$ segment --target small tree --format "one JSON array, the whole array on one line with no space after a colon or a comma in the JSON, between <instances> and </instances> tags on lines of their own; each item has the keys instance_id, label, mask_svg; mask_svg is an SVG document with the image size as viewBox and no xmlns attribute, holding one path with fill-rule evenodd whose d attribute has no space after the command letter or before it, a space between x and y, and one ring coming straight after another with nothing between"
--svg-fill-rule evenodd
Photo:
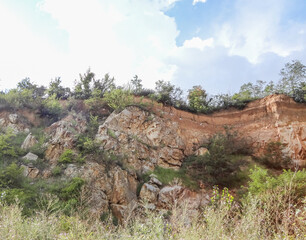
<instances>
[{"instance_id":1,"label":"small tree","mask_svg":"<svg viewBox=\"0 0 306 240\"><path fill-rule=\"evenodd\" d=\"M114 77L110 77L110 75L109 74L105 74L104 78L102 80L98 79L99 80L94 80L93 92L93 96L95 97L99 97L103 98L104 94L112 90L116 87L114 81L115 81Z\"/></svg>"},{"instance_id":2,"label":"small tree","mask_svg":"<svg viewBox=\"0 0 306 240\"><path fill-rule=\"evenodd\" d=\"M108 106L115 110L119 110L119 111L123 109L127 106L132 103L133 98L129 90L119 89L113 89L112 91L108 92L105 93L104 98L105 102L109 105Z\"/></svg>"},{"instance_id":3,"label":"small tree","mask_svg":"<svg viewBox=\"0 0 306 240\"><path fill-rule=\"evenodd\" d=\"M200 86L192 86L194 87L187 92L189 92L188 97L188 103L190 108L194 111L198 112L202 112L207 109L208 106L207 95L206 91Z\"/></svg>"},{"instance_id":4,"label":"small tree","mask_svg":"<svg viewBox=\"0 0 306 240\"><path fill-rule=\"evenodd\" d=\"M142 91L143 87L142 83L140 82L142 82L141 78L140 80L136 74L133 78L133 79L130 80L131 85L131 89L133 92L133 93L137 95L138 94Z\"/></svg>"},{"instance_id":5,"label":"small tree","mask_svg":"<svg viewBox=\"0 0 306 240\"><path fill-rule=\"evenodd\" d=\"M90 67L84 75L81 75L80 73L80 81L76 83L75 88L74 94L76 99L86 99L90 98L92 94L91 85L91 84L94 80L95 75L92 71L91 73Z\"/></svg>"},{"instance_id":6,"label":"small tree","mask_svg":"<svg viewBox=\"0 0 306 240\"><path fill-rule=\"evenodd\" d=\"M49 96L55 95L55 98L58 99L67 99L70 95L70 88L65 88L62 86L61 85L61 81L60 77L56 77L53 81L52 79L51 82L49 84L48 92Z\"/></svg>"},{"instance_id":7,"label":"small tree","mask_svg":"<svg viewBox=\"0 0 306 240\"><path fill-rule=\"evenodd\" d=\"M278 91L289 95L292 96L294 95L295 91L301 88L303 83L305 84L306 80L306 66L301 63L301 62L297 60L294 60L290 63L286 63L284 68L281 70L280 74L281 78L279 83L278 86Z\"/></svg>"},{"instance_id":8,"label":"small tree","mask_svg":"<svg viewBox=\"0 0 306 240\"><path fill-rule=\"evenodd\" d=\"M167 82L163 80L159 80L154 84L156 84L156 88L155 86L156 92L156 100L159 102L163 103L164 105L168 105L177 107L181 105L183 101L182 102L182 97L183 91L178 87L176 87L169 82Z\"/></svg>"}]
</instances>

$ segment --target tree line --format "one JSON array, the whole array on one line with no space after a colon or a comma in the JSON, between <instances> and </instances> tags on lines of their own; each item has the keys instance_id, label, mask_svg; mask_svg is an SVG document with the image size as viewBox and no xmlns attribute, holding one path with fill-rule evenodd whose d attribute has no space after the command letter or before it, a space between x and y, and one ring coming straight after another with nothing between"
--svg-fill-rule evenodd
<instances>
[{"instance_id":1,"label":"tree line","mask_svg":"<svg viewBox=\"0 0 306 240\"><path fill-rule=\"evenodd\" d=\"M121 108L131 101L131 96L141 96L150 98L165 105L192 112L201 113L209 113L218 110L233 107L241 109L249 102L275 93L284 94L293 97L296 102L306 102L306 66L297 60L294 60L286 64L280 72L280 78L277 83L258 80L254 83L250 82L242 85L239 92L232 94L223 94L211 95L200 85L194 86L188 90L187 99L183 96L183 90L167 81L159 80L155 83L155 90L149 89L143 87L142 81L136 74L125 87L115 85L115 78L106 73L102 79L96 79L95 75L89 68L84 74L80 74L79 79L75 81L75 85L73 90L67 87L62 86L62 82L60 77L51 80L48 87L35 85L28 77L18 83L17 88L8 91L0 93L0 104L7 104L16 108L26 107L33 108L38 108L45 115L55 115L59 107L57 101L71 99L80 100L84 100L90 103L97 103L98 99L104 99L112 109Z\"/></svg>"}]
</instances>

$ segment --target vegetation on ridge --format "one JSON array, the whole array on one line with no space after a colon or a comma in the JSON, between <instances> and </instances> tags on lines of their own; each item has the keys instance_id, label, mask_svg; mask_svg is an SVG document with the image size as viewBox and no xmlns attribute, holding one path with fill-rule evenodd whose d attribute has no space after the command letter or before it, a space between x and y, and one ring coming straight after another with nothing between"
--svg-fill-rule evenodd
<instances>
[{"instance_id":1,"label":"vegetation on ridge","mask_svg":"<svg viewBox=\"0 0 306 240\"><path fill-rule=\"evenodd\" d=\"M262 157L256 159L259 166L253 167L254 163L246 163L246 168L242 170L247 148L242 144L246 142L228 127L223 133L217 133L203 145L209 152L203 156L188 156L179 171L157 167L153 172L164 185L179 183L192 189L198 189L200 181L208 189L213 189L214 194L209 205L202 209L199 215L190 221L184 214L185 210L175 206L167 212L152 212L147 209L138 209L138 215L119 226L115 226L110 220L101 217L93 218L87 212L88 205L85 181L78 177L67 179L61 174L70 163L82 164L89 159L104 164L106 173L115 165L128 170L124 164L124 157L112 152L103 151L95 140L95 136L102 121L114 110L119 111L132 104L147 107L139 99L136 101L134 96L147 97L166 105L197 113L209 113L216 110L233 107L242 108L247 102L275 93L283 93L293 97L298 102L305 102L306 88L306 67L297 60L285 65L281 72L281 79L277 84L260 81L243 85L238 93L231 95L223 94L211 96L200 86L195 86L188 91L187 102L183 97L183 91L169 82L161 80L157 81L155 90L144 89L137 74L126 87L115 86L115 79L107 74L101 79L95 79L95 74L89 70L76 82L74 91L62 86L60 77L51 81L48 88L32 83L29 78L23 79L15 89L0 93L0 110L16 111L25 108L33 110L41 116L44 121L39 127L31 126L31 132L39 142L26 151L20 147L26 136L24 133L14 134L11 130L0 132L0 236L4 239L126 239L248 239L270 239L293 238L302 239L305 235L305 190L306 170L292 172L288 170L279 173L280 170L289 168L288 159L282 152L282 143L272 142L267 145ZM46 163L44 160L47 138L43 132L43 128L60 119L67 114L75 111L83 112L87 119L87 128L84 133L76 134L73 144L73 149L65 149L59 158L57 165L52 168L48 179L32 179L24 177L25 168L30 166L44 171ZM38 155L38 160L32 162L21 157L30 151ZM109 128L107 134L115 139L120 138ZM145 183L147 176L139 174L138 181ZM216 184L220 187L229 187L219 191ZM142 139L134 138L139 142L144 144ZM244 186L237 190L238 184ZM147 149L158 149L152 146ZM265 165L273 170L268 170Z\"/></svg>"}]
</instances>

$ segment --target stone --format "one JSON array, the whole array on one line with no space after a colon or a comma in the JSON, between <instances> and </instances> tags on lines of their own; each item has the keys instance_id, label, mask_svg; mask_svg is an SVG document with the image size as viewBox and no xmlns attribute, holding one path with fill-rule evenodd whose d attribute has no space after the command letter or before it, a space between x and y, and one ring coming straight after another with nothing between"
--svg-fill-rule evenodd
<instances>
[{"instance_id":1,"label":"stone","mask_svg":"<svg viewBox=\"0 0 306 240\"><path fill-rule=\"evenodd\" d=\"M18 120L18 115L16 114L10 114L9 117L10 122L13 124L17 124Z\"/></svg>"},{"instance_id":2,"label":"stone","mask_svg":"<svg viewBox=\"0 0 306 240\"><path fill-rule=\"evenodd\" d=\"M32 161L36 161L38 158L38 156L30 152L23 157L22 158L26 160Z\"/></svg>"},{"instance_id":3,"label":"stone","mask_svg":"<svg viewBox=\"0 0 306 240\"><path fill-rule=\"evenodd\" d=\"M167 186L161 189L159 193L158 200L158 202L159 206L160 206L167 209L171 209L174 205L176 200L180 198L179 197L183 191L184 189L183 187L178 185L173 185L175 186Z\"/></svg>"},{"instance_id":4,"label":"stone","mask_svg":"<svg viewBox=\"0 0 306 240\"><path fill-rule=\"evenodd\" d=\"M96 135L96 139L104 150L110 150L126 156L127 158L126 164L143 173L154 169L155 165L162 165L167 168L172 168L179 169L185 156L183 152L185 146L183 141L178 133L179 131L177 123L157 116L157 115L147 112L136 106L131 106L118 113L114 112L109 116L103 124L99 126L98 134Z\"/></svg>"},{"instance_id":5,"label":"stone","mask_svg":"<svg viewBox=\"0 0 306 240\"><path fill-rule=\"evenodd\" d=\"M142 186L139 197L142 201L150 203L155 203L157 201L157 197L160 190L159 188L153 185L146 183Z\"/></svg>"},{"instance_id":6,"label":"stone","mask_svg":"<svg viewBox=\"0 0 306 240\"><path fill-rule=\"evenodd\" d=\"M35 137L36 136L33 136L30 132L27 137L25 139L21 146L22 149L28 149L32 147L36 144L38 143L38 142Z\"/></svg>"},{"instance_id":7,"label":"stone","mask_svg":"<svg viewBox=\"0 0 306 240\"><path fill-rule=\"evenodd\" d=\"M154 174L152 174L148 177L150 177L149 183L153 184L159 187L162 186L162 183L158 180L156 175Z\"/></svg>"},{"instance_id":8,"label":"stone","mask_svg":"<svg viewBox=\"0 0 306 240\"><path fill-rule=\"evenodd\" d=\"M25 169L23 171L23 175L26 177L32 178L33 179L38 177L40 173L40 170L37 168L24 165L21 165L21 168Z\"/></svg>"},{"instance_id":9,"label":"stone","mask_svg":"<svg viewBox=\"0 0 306 240\"><path fill-rule=\"evenodd\" d=\"M204 147L200 147L195 153L195 155L200 156L202 156L208 153L209 153L208 149Z\"/></svg>"},{"instance_id":10,"label":"stone","mask_svg":"<svg viewBox=\"0 0 306 240\"><path fill-rule=\"evenodd\" d=\"M46 134L50 137L45 154L46 159L49 160L52 165L56 165L58 160L60 156L64 151L66 149L72 149L77 138L77 135L83 133L86 129L87 124L86 117L81 114L73 114L71 113L63 119L59 121L54 123L49 127L45 130Z\"/></svg>"}]
</instances>

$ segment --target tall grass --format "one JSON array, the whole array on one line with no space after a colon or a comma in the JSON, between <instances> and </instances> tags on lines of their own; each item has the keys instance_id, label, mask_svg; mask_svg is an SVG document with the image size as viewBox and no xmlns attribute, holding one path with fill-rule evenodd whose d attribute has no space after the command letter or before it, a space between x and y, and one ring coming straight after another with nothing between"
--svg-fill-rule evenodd
<instances>
[{"instance_id":1,"label":"tall grass","mask_svg":"<svg viewBox=\"0 0 306 240\"><path fill-rule=\"evenodd\" d=\"M233 239L237 240L254 239L304 239L306 232L305 218L306 214L304 204L299 207L293 207L288 199L289 195L284 198L283 193L277 192L271 192L271 201L264 201L257 197L250 196L245 202L240 205L230 200L231 196L227 192L214 200L211 205L205 207L200 215L196 216L187 216L186 207L174 207L169 215L165 216L163 212L152 212L148 210L139 211L138 215L122 226L114 226L111 222L111 220L102 222L97 219L84 219L77 215L71 216L67 216L58 211L49 213L42 210L30 217L23 217L22 210L17 204L12 205L0 204L0 238L4 240L23 239L69 239L73 240L78 239L177 239L195 240L200 239ZM279 219L275 222L274 214L279 213L283 218ZM279 205L275 205L275 200L279 201ZM284 206L279 209L280 205Z\"/></svg>"}]
</instances>

